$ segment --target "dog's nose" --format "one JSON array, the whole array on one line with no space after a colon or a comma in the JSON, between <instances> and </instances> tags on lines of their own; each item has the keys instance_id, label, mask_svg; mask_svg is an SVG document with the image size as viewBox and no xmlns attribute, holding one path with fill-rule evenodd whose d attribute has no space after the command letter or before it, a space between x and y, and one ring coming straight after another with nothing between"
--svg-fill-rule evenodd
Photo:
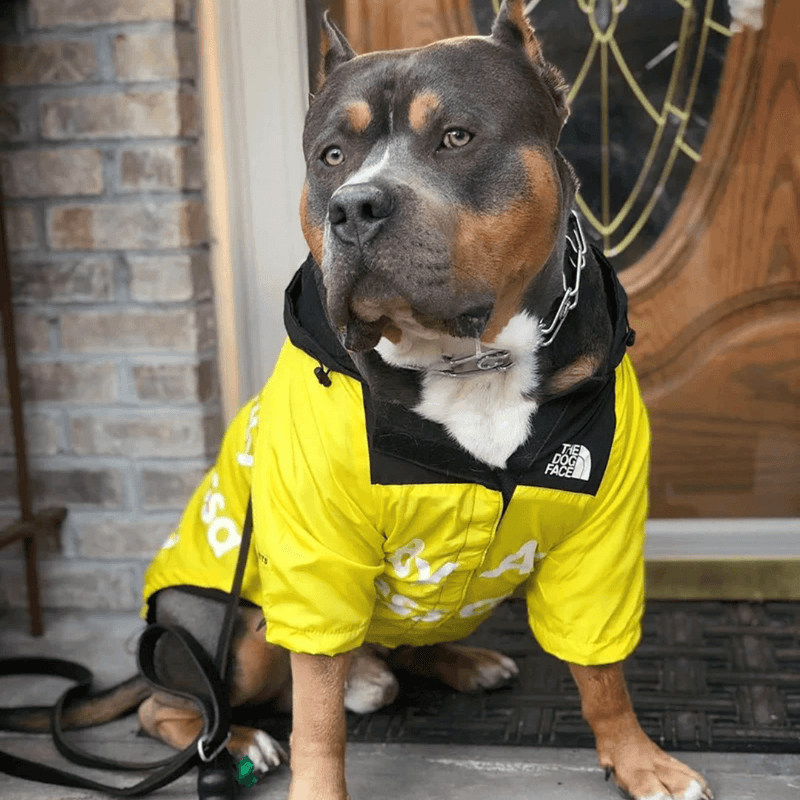
<instances>
[{"instance_id":1,"label":"dog's nose","mask_svg":"<svg viewBox=\"0 0 800 800\"><path fill-rule=\"evenodd\" d=\"M387 218L392 214L395 204L393 193L387 188L374 183L360 183L341 186L333 195L329 203L328 212L332 230L337 237L346 243L363 245L375 236Z\"/></svg>"}]
</instances>

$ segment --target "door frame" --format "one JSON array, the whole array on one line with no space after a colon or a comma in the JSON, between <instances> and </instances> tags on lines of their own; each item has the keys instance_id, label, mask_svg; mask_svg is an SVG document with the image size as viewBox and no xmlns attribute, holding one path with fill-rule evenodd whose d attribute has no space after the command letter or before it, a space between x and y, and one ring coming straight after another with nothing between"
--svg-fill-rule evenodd
<instances>
[{"instance_id":1,"label":"door frame","mask_svg":"<svg viewBox=\"0 0 800 800\"><path fill-rule=\"evenodd\" d=\"M299 203L306 170L301 145L308 90L305 4L283 0L198 0L198 25L201 103L203 110L207 200L218 341L218 360L224 421L228 424L240 406L261 388L271 372L285 337L283 325L283 297L286 284L308 253L299 224Z\"/></svg>"}]
</instances>

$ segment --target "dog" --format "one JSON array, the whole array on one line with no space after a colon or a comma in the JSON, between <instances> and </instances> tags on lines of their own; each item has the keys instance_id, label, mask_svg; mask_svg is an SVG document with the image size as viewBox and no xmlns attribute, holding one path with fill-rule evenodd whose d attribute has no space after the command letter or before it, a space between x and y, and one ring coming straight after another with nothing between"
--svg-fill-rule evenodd
<instances>
[{"instance_id":1,"label":"dog","mask_svg":"<svg viewBox=\"0 0 800 800\"><path fill-rule=\"evenodd\" d=\"M557 146L568 112L565 85L559 72L546 62L521 0L504 0L489 36L453 38L421 48L356 56L340 31L325 17L319 85L308 110L303 141L308 173L301 200L301 226L311 254L286 291L285 321L289 337L267 386L241 410L225 434L220 454L145 575L146 618L182 626L213 656L236 560L248 498L252 498L254 532L245 573L231 657L232 705L270 702L293 712L291 800L345 800L345 709L366 713L392 702L399 691L394 669L438 679L460 691L491 689L513 679L518 670L512 658L460 643L505 597L524 591L532 631L545 649L568 663L580 692L583 714L594 732L599 760L623 791L637 800L712 798L705 779L655 746L636 721L621 666L638 642L644 599L643 539L647 505L649 425L626 348L633 343L624 292L604 256L586 244L573 207L578 180ZM110 706L137 705L143 731L181 750L203 731L198 708L170 692L152 692L141 682L128 685L124 701L101 699L71 712L67 727L108 718ZM236 761L247 755L262 774L289 757L266 732L234 725L228 749ZM180 692L197 684L181 653L164 640L154 655L163 681Z\"/></svg>"}]
</instances>

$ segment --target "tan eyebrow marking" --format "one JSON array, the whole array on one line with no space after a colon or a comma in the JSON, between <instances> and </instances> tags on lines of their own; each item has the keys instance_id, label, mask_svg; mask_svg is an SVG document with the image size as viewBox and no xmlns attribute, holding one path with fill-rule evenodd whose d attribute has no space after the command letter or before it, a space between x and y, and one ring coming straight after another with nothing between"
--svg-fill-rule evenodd
<instances>
[{"instance_id":1,"label":"tan eyebrow marking","mask_svg":"<svg viewBox=\"0 0 800 800\"><path fill-rule=\"evenodd\" d=\"M356 133L363 133L367 128L372 120L372 112L369 105L366 101L357 101L348 105L346 109L346 115L351 126Z\"/></svg>"},{"instance_id":2,"label":"tan eyebrow marking","mask_svg":"<svg viewBox=\"0 0 800 800\"><path fill-rule=\"evenodd\" d=\"M429 116L441 107L441 99L437 94L430 92L416 94L409 105L409 121L413 130L418 133L422 131L427 123Z\"/></svg>"}]
</instances>

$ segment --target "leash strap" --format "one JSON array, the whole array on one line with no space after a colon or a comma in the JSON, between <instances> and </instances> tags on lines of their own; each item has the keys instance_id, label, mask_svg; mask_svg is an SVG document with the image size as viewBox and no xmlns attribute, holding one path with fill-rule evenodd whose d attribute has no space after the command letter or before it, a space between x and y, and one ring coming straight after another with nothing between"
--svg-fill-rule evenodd
<instances>
[{"instance_id":1,"label":"leash strap","mask_svg":"<svg viewBox=\"0 0 800 800\"><path fill-rule=\"evenodd\" d=\"M231 709L229 702L229 682L225 679L240 594L252 532L252 500L248 500L239 553L214 661L188 632L181 627L155 623L148 626L140 638L137 659L139 670L152 686L186 698L198 704L204 719L203 731L193 744L177 755L157 762L143 763L117 761L86 752L65 741L61 720L70 707L90 695L93 678L91 671L79 664L67 660L47 658L22 658L0 659L0 676L22 674L51 675L75 681L76 685L67 690L51 709L37 709L51 711L53 738L56 747L63 756L82 766L105 769L136 771L156 769L155 773L130 787L118 787L105 784L0 751L0 772L35 782L101 791L116 797L139 797L171 783L197 765L201 768L198 784L202 793L205 769L205 785L216 785L213 772L233 765L224 748L230 736ZM204 682L206 691L196 695L178 691L162 683L155 669L154 656L157 643L163 635L171 635L182 645Z\"/></svg>"},{"instance_id":2,"label":"leash strap","mask_svg":"<svg viewBox=\"0 0 800 800\"><path fill-rule=\"evenodd\" d=\"M130 787L116 787L0 751L0 771L24 779L41 783L96 790L118 797L138 797L161 788L184 774L196 764L197 754L191 747L176 756L157 763L141 764L114 761L86 753L64 742L60 725L60 716L69 705L91 693L92 673L84 667L73 662L54 659L11 659L0 661L0 675L25 674L55 675L78 681L77 685L70 688L51 709L54 741L59 752L83 766L111 769L135 770L159 768L157 772ZM179 639L185 644L184 640L178 632ZM153 625L143 633L144 637ZM200 647L193 641L194 647Z\"/></svg>"}]
</instances>

